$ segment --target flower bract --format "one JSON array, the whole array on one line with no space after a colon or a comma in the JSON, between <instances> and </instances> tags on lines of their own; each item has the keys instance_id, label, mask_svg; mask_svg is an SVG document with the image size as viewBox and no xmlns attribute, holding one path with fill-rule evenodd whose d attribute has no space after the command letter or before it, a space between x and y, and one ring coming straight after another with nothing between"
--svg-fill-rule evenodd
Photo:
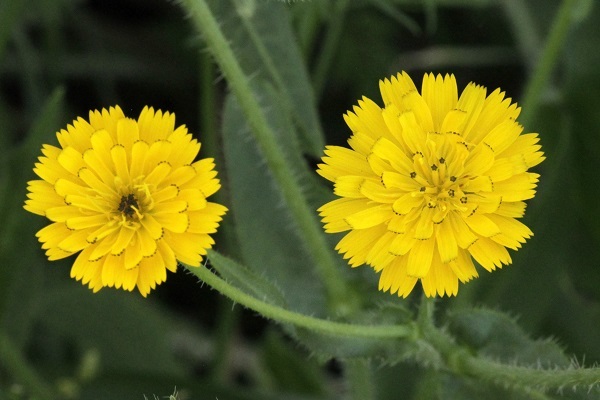
<instances>
[{"instance_id":1,"label":"flower bract","mask_svg":"<svg viewBox=\"0 0 600 400\"><path fill-rule=\"evenodd\" d=\"M319 210L327 233L347 232L336 248L353 267L367 264L380 273L379 289L407 297L419 280L428 297L457 294L459 284L478 276L473 260L489 272L512 262L508 249L517 250L533 233L519 220L524 214L527 200L534 197L539 175L528 170L544 160L537 133L526 133L516 120L521 110L499 88L488 95L485 87L470 83L459 96L455 76L424 75L420 94L409 75L403 72L379 82L384 108L365 97L343 117L353 133L348 141L350 148L328 145L317 173L334 183L334 192L339 198L323 205Z\"/></svg>"},{"instance_id":2,"label":"flower bract","mask_svg":"<svg viewBox=\"0 0 600 400\"><path fill-rule=\"evenodd\" d=\"M178 260L191 266L200 266L203 256L214 243L210 235L215 232L227 208L206 199L220 188L212 158L195 161L201 146L184 125L175 128L175 115L145 106L137 120L127 118L118 106L107 110L89 112L89 120L78 118L57 134L59 146L45 145L33 171L42 179L29 182L25 209L48 218L52 222L36 234L49 260L58 260L78 253L71 270L71 276L87 285L95 292L106 286L132 290L136 287L143 296L165 280L167 270L175 272Z\"/></svg>"}]
</instances>

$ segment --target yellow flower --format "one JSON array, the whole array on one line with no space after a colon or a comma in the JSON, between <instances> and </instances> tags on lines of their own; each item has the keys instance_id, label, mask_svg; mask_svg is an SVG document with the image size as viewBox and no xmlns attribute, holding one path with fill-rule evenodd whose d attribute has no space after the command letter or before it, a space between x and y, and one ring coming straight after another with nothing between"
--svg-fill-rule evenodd
<instances>
[{"instance_id":1,"label":"yellow flower","mask_svg":"<svg viewBox=\"0 0 600 400\"><path fill-rule=\"evenodd\" d=\"M512 262L506 247L516 251L532 234L531 230L516 219L523 217L526 205L523 201L534 197L539 175L526 170L545 160L536 133L521 134L523 128L515 121L521 110L498 89L486 97L486 88L470 83L458 98L455 76L425 74L420 94L407 73L403 72L395 77L379 82L384 108L365 97L344 117L353 134L348 142L351 148L328 146L317 173L334 183L334 193L340 198L323 205L319 210L327 233L349 231L335 247L353 267L368 264L380 273L379 289L407 297L419 279L427 296L457 295L459 281L466 282L478 275L472 260L476 261L489 272Z\"/></svg>"},{"instance_id":2,"label":"yellow flower","mask_svg":"<svg viewBox=\"0 0 600 400\"><path fill-rule=\"evenodd\" d=\"M176 271L178 260L191 266L199 266L206 251L214 242L209 234L214 233L227 209L223 206L205 200L220 188L212 158L194 161L200 149L200 143L191 136L184 125L175 128L175 115L144 107L137 121L126 117L117 105L107 110L89 112L89 122L80 117L57 134L60 147L45 145L33 171L42 179L28 182L29 193L24 208L33 213L47 217L52 223L39 231L37 235L50 260L62 259L79 252L71 270L71 277L80 280L95 292L106 286L133 290L136 286L144 297L157 285L166 280L166 270Z\"/></svg>"}]
</instances>

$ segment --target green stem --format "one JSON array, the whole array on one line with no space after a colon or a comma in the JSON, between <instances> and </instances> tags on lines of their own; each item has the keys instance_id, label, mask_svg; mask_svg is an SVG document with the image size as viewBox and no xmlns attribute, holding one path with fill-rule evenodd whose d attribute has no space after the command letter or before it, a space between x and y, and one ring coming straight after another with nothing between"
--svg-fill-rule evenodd
<instances>
[{"instance_id":1,"label":"green stem","mask_svg":"<svg viewBox=\"0 0 600 400\"><path fill-rule=\"evenodd\" d=\"M267 72L276 86L278 92L284 94L280 99L282 103L282 107L286 114L290 115L298 129L304 132L306 130L304 125L301 120L301 116L298 112L297 108L293 107L290 101L292 97L289 92L284 80L268 50L254 26L248 14L239 9L239 2L235 1L238 8L238 15L249 37ZM311 152L322 152L322 143L315 147L310 146ZM318 135L323 138L323 133L319 131ZM316 128L320 129L320 125Z\"/></svg>"},{"instance_id":2,"label":"green stem","mask_svg":"<svg viewBox=\"0 0 600 400\"><path fill-rule=\"evenodd\" d=\"M322 333L342 337L385 338L401 338L414 337L416 333L415 327L408 325L361 325L338 322L317 318L294 312L265 302L253 297L230 285L225 281L214 274L205 267L188 267L188 270L207 284L235 302L255 311L267 318L273 319L278 322L290 324Z\"/></svg>"},{"instance_id":3,"label":"green stem","mask_svg":"<svg viewBox=\"0 0 600 400\"><path fill-rule=\"evenodd\" d=\"M494 382L503 385L522 387L535 388L545 392L551 390L572 389L580 386L584 391L600 383L600 368L594 368L543 369L534 367L526 367L504 364L491 360L479 357L474 357L464 353L459 367L461 372L490 382Z\"/></svg>"},{"instance_id":4,"label":"green stem","mask_svg":"<svg viewBox=\"0 0 600 400\"><path fill-rule=\"evenodd\" d=\"M320 98L325 86L325 82L341 36L343 28L343 24L345 17L345 13L349 0L340 0L333 2L334 8L332 15L332 20L325 36L324 43L315 67L313 75L313 84L315 96L318 100Z\"/></svg>"},{"instance_id":5,"label":"green stem","mask_svg":"<svg viewBox=\"0 0 600 400\"><path fill-rule=\"evenodd\" d=\"M50 400L58 398L56 394L49 384L44 381L37 373L34 369L30 367L27 361L19 351L16 346L6 334L0 332L0 363L3 367L13 378L15 382L24 386L26 391L33 395L37 398L43 400Z\"/></svg>"},{"instance_id":6,"label":"green stem","mask_svg":"<svg viewBox=\"0 0 600 400\"><path fill-rule=\"evenodd\" d=\"M525 90L522 103L522 113L520 117L521 123L525 126L529 126L538 109L543 91L546 87L559 56L565 42L572 19L573 8L577 4L577 0L563 0L563 1L554 19L539 62Z\"/></svg>"},{"instance_id":7,"label":"green stem","mask_svg":"<svg viewBox=\"0 0 600 400\"><path fill-rule=\"evenodd\" d=\"M375 390L372 377L372 372L368 361L362 360L349 360L345 363L346 369L346 379L350 388L350 398L356 400L375 400Z\"/></svg>"},{"instance_id":8,"label":"green stem","mask_svg":"<svg viewBox=\"0 0 600 400\"><path fill-rule=\"evenodd\" d=\"M589 387L597 385L600 381L600 369L577 369L573 368L563 369L552 368L544 369L540 366L525 367L512 364L507 364L487 359L480 355L475 356L465 347L456 343L449 334L437 328L434 323L434 299L424 298L421 304L417 320L423 339L430 343L441 355L448 369L458 375L468 376L502 386L510 387L514 390L526 393L531 399L546 399L544 392L569 387L575 388L576 386Z\"/></svg>"},{"instance_id":9,"label":"green stem","mask_svg":"<svg viewBox=\"0 0 600 400\"><path fill-rule=\"evenodd\" d=\"M237 99L248 121L252 131L282 192L284 198L289 207L310 252L314 257L316 268L327 289L330 308L335 314L347 314L352 311L354 302L343 279L314 212L308 204L293 172L286 160L276 141L276 136L269 125L265 116L251 89L249 82L236 59L232 50L217 23L208 6L204 0L183 0L182 3L186 8L197 29L202 35Z\"/></svg>"}]
</instances>

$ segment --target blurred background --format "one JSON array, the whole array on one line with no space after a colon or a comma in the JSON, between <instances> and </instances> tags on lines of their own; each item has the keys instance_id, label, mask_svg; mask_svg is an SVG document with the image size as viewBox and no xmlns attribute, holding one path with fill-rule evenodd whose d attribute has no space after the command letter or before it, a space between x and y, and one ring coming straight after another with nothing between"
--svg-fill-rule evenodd
<instances>
[{"instance_id":1,"label":"blurred background","mask_svg":"<svg viewBox=\"0 0 600 400\"><path fill-rule=\"evenodd\" d=\"M137 294L107 288L95 294L68 277L73 258L48 263L34 235L47 221L22 210L28 180L34 179L33 166L43 143L56 144L55 132L80 115L87 119L88 111L119 104L128 116L136 118L144 105L175 112L178 124L185 124L203 144L200 157L223 158L220 137L226 85L184 11L170 0L0 0L0 349L3 361L8 357L26 363L30 369L19 372L0 361L0 398L29 399L29 390L14 377L34 371L36 378L55 388L66 399L142 399L179 393L179 399L311 399L340 398L347 390L339 363L312 357L310 351L294 343L276 326L232 303L181 269L144 299ZM525 132L539 132L547 160L534 170L542 175L537 196L529 202L525 222L536 234L519 252L511 252L514 264L492 274L480 270L481 278L461 287L457 298L440 300L441 307L454 308L470 305L486 305L517 317L521 327L534 338L554 336L566 351L589 365L600 361L600 177L600 69L600 10L592 0L574 0L566 38L537 104L524 115ZM276 7L291 28L310 81L320 122L328 144L344 144L350 133L341 116L364 95L381 104L377 81L405 69L419 87L423 72L455 73L461 91L470 80L486 86L489 93L499 86L520 105L542 53L553 19L563 2L555 0L343 0L283 1L247 0L254 7ZM380 367L376 374L378 399L419 398L414 378L425 372L410 364ZM233 218L224 222L217 240L223 253L236 256ZM218 199L229 206L227 168L221 163L216 165L225 188ZM349 272L369 276L371 290L376 291L376 276L369 268ZM311 166L319 160L308 153L304 161Z\"/></svg>"}]
</instances>

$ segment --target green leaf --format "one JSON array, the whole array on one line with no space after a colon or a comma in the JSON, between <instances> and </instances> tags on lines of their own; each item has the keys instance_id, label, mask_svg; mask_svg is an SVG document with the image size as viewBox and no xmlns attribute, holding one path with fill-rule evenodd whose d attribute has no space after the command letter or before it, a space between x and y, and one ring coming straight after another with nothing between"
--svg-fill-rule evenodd
<instances>
[{"instance_id":1,"label":"green leaf","mask_svg":"<svg viewBox=\"0 0 600 400\"><path fill-rule=\"evenodd\" d=\"M252 296L266 302L286 308L287 304L285 298L278 288L264 277L258 275L243 265L229 258L224 256L213 250L209 250L208 257L212 266L217 270L222 277L230 283Z\"/></svg>"},{"instance_id":2,"label":"green leaf","mask_svg":"<svg viewBox=\"0 0 600 400\"><path fill-rule=\"evenodd\" d=\"M264 276L280 288L292 310L315 315L322 315L325 310L325 298L323 286L313 268L311 258L303 245L303 240L298 234L290 214L272 176L267 167L234 97L229 95L225 105L223 123L223 145L231 199L232 211L244 264L257 274ZM278 141L291 143L284 151L291 159L297 173L301 175L304 164L298 152L291 151L294 141L289 121L279 107L276 96L264 88L260 98L270 124L278 136Z\"/></svg>"},{"instance_id":3,"label":"green leaf","mask_svg":"<svg viewBox=\"0 0 600 400\"><path fill-rule=\"evenodd\" d=\"M450 312L448 318L450 331L455 335L458 341L463 343L483 356L503 362L526 366L534 365L544 367L566 367L570 365L570 360L557 343L550 339L540 340L534 340L528 337L513 319L501 312L480 308L478 309L466 309Z\"/></svg>"},{"instance_id":4,"label":"green leaf","mask_svg":"<svg viewBox=\"0 0 600 400\"><path fill-rule=\"evenodd\" d=\"M445 400L479 400L484 398L487 400L503 400L507 399L516 400L532 400L532 393L519 393L507 388L500 387L491 383L471 378L458 376L442 371L430 371L426 372L425 376L417 382L417 392L415 396L415 400L426 400L434 398L442 398Z\"/></svg>"},{"instance_id":5,"label":"green leaf","mask_svg":"<svg viewBox=\"0 0 600 400\"><path fill-rule=\"evenodd\" d=\"M221 28L235 52L236 56L246 75L256 81L270 82L278 94L278 100L284 112L290 115L298 129L303 151L314 156L320 155L324 146L324 138L317 113L316 104L307 72L291 25L289 8L282 2L248 1L226 0L212 3L212 8L215 15L221 22Z\"/></svg>"}]
</instances>

